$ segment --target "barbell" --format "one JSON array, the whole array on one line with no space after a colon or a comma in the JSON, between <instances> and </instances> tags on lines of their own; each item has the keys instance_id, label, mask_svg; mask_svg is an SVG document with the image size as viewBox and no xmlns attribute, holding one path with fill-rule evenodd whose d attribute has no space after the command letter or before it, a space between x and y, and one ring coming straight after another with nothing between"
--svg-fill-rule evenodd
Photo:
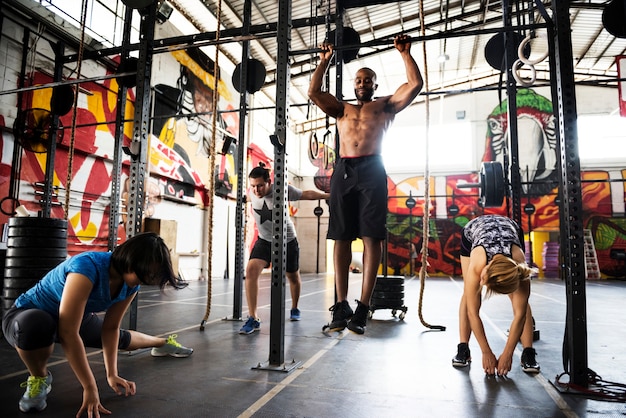
<instances>
[{"instance_id":1,"label":"barbell","mask_svg":"<svg viewBox=\"0 0 626 418\"><path fill-rule=\"evenodd\" d=\"M479 188L480 192L479 203L481 207L499 207L502 205L506 192L504 174L503 168L501 163L496 161L492 161L488 162L482 162L479 174L479 183L475 183L457 184L457 188Z\"/></svg>"}]
</instances>

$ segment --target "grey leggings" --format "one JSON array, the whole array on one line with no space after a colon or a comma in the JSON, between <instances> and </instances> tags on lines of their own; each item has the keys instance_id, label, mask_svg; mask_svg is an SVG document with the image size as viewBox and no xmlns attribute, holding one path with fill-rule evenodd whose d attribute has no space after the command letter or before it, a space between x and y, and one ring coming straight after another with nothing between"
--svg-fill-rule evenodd
<instances>
[{"instance_id":1,"label":"grey leggings","mask_svg":"<svg viewBox=\"0 0 626 418\"><path fill-rule=\"evenodd\" d=\"M24 309L13 306L3 315L2 330L7 341L11 346L25 350L33 350L46 347L58 341L57 331L58 325L58 319L47 312L39 309ZM79 332L85 347L102 348L101 334L103 319L95 313L86 313L82 320ZM124 350L130 345L131 336L127 330L120 329L118 348Z\"/></svg>"}]
</instances>

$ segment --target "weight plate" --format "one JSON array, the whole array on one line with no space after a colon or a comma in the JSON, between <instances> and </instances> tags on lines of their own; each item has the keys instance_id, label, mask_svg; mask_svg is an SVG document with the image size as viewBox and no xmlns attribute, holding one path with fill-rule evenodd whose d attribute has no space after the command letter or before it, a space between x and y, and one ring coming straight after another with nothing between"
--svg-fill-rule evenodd
<instances>
[{"instance_id":1,"label":"weight plate","mask_svg":"<svg viewBox=\"0 0 626 418\"><path fill-rule=\"evenodd\" d=\"M9 257L5 259L5 268L14 267L23 267L27 266L32 267L47 268L51 269L53 268L65 260L65 258L53 258L33 257L32 251L29 255L31 257Z\"/></svg>"},{"instance_id":2,"label":"weight plate","mask_svg":"<svg viewBox=\"0 0 626 418\"><path fill-rule=\"evenodd\" d=\"M381 285L377 284L374 289L374 291L389 292L403 292L404 290L404 286L402 285Z\"/></svg>"},{"instance_id":3,"label":"weight plate","mask_svg":"<svg viewBox=\"0 0 626 418\"><path fill-rule=\"evenodd\" d=\"M404 284L404 278L398 277L392 277L378 276L377 279L377 283L383 284L392 285Z\"/></svg>"},{"instance_id":4,"label":"weight plate","mask_svg":"<svg viewBox=\"0 0 626 418\"><path fill-rule=\"evenodd\" d=\"M28 248L33 248L33 247L46 249L50 248L59 249L59 248L64 249L66 248L67 242L66 238L58 238L36 237L9 237L7 240L7 248L19 248L23 249Z\"/></svg>"},{"instance_id":5,"label":"weight plate","mask_svg":"<svg viewBox=\"0 0 626 418\"><path fill-rule=\"evenodd\" d=\"M12 227L8 228L7 235L9 237L35 237L58 238L67 238L67 231L65 228L59 229L43 229L35 227Z\"/></svg>"},{"instance_id":6,"label":"weight plate","mask_svg":"<svg viewBox=\"0 0 626 418\"><path fill-rule=\"evenodd\" d=\"M5 286L6 284L6 280L10 278L15 279L33 279L33 278L38 280L44 277L51 269L47 268L10 268L8 267L4 269L4 274Z\"/></svg>"},{"instance_id":7,"label":"weight plate","mask_svg":"<svg viewBox=\"0 0 626 418\"><path fill-rule=\"evenodd\" d=\"M370 309L397 309L403 306L403 299L382 299L372 298L371 306Z\"/></svg>"},{"instance_id":8,"label":"weight plate","mask_svg":"<svg viewBox=\"0 0 626 418\"><path fill-rule=\"evenodd\" d=\"M399 299L399 298L403 299L404 297L404 292L380 292L374 291L372 296L373 298L384 299Z\"/></svg>"},{"instance_id":9,"label":"weight plate","mask_svg":"<svg viewBox=\"0 0 626 418\"><path fill-rule=\"evenodd\" d=\"M62 219L50 218L23 217L22 217L13 217L8 219L9 227L20 226L32 227L47 228L62 228L67 229L67 220Z\"/></svg>"},{"instance_id":10,"label":"weight plate","mask_svg":"<svg viewBox=\"0 0 626 418\"><path fill-rule=\"evenodd\" d=\"M482 207L497 207L501 206L505 196L504 175L503 169L501 163L496 161L489 162L484 162L481 164L480 177L480 182L481 186L480 193L480 199Z\"/></svg>"},{"instance_id":11,"label":"weight plate","mask_svg":"<svg viewBox=\"0 0 626 418\"><path fill-rule=\"evenodd\" d=\"M31 248L7 248L6 258L8 259L11 257L24 257L26 258L30 257L39 256L43 258L57 258L63 261L67 256L67 252L66 248L51 248L39 249L35 251Z\"/></svg>"}]
</instances>

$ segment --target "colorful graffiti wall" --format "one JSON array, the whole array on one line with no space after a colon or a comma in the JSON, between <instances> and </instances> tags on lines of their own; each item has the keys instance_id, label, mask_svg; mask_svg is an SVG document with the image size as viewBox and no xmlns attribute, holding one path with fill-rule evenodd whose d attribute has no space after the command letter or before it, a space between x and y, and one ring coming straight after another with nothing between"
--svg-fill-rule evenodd
<instances>
[{"instance_id":1,"label":"colorful graffiti wall","mask_svg":"<svg viewBox=\"0 0 626 418\"><path fill-rule=\"evenodd\" d=\"M149 175L146 183L144 216L151 216L156 205L168 198L184 204L204 206L211 204L208 187L214 180L216 196L227 199L236 196L235 136L239 129L238 114L231 111L239 106L232 101L238 97L229 82L218 79L218 98L214 101L213 91L215 80L212 60L197 49L171 52L163 61L176 63L165 74L172 74L169 82L154 86L154 114L151 120L152 132L149 139ZM123 155L122 202L111 202L112 162L114 153L118 82L117 78L106 78L102 81L83 82L69 90L69 96L78 92L76 110L71 106L59 117L60 129L56 133L56 152L54 163L52 218L68 218L68 249L70 254L88 249L107 250L109 213L116 204L124 214L130 156ZM46 176L47 142L51 134L51 109L58 101L52 88L40 88L2 98L12 102L16 108L20 102L18 115L27 114L28 118L0 115L2 131L0 151L0 196L3 200L0 223L6 223L17 205L24 205L35 217L41 209L40 200ZM38 66L26 75L17 75L16 80L23 78L24 87L44 85L53 81L50 75L53 62L40 59ZM129 88L126 105L123 146L129 145L132 133L134 90ZM218 116L216 124L216 162L214 172L210 172L208 156L212 146L213 103L217 103ZM11 187L18 188L18 200L8 199ZM94 70L104 75L112 73L102 67ZM36 146L31 146L34 137L38 138ZM72 103L72 97L66 97L64 102ZM13 147L16 143L22 145L21 149ZM69 193L69 206L65 199Z\"/></svg>"},{"instance_id":2,"label":"colorful graffiti wall","mask_svg":"<svg viewBox=\"0 0 626 418\"><path fill-rule=\"evenodd\" d=\"M530 216L522 211L522 228L526 231L559 231L558 185L556 137L552 104L548 99L529 89L522 89L517 95L520 172L522 177L522 202L533 206L535 210ZM500 208L482 208L478 202L478 190L469 188L458 188L458 184L479 183L477 172L433 177L429 179L430 196L440 182L445 184L446 196L431 197L429 203L428 274L460 275L459 256L461 228L471 219L482 214L510 214L510 201L506 200ZM626 249L626 234L624 213L614 209L614 202L623 202L626 196L626 183L622 182L620 188L611 187L610 179L625 178L626 170L617 170L619 173L598 170L581 172L585 229L590 229L594 238L600 269L604 277L626 277L625 261L610 258L611 249ZM402 272L409 261L410 242L420 251L423 244L423 209L425 201L425 182L423 176L400 178L388 178L389 195L387 225L388 229L387 266L392 272ZM482 161L504 161L507 143L507 104L506 100L496 106L486 118L487 126ZM312 146L311 161L319 169L315 176L315 183L320 189L328 190L333 167L326 162L335 160L334 152L320 143ZM416 206L411 209L405 204L409 196L416 200ZM421 253L416 265L421 267Z\"/></svg>"}]
</instances>

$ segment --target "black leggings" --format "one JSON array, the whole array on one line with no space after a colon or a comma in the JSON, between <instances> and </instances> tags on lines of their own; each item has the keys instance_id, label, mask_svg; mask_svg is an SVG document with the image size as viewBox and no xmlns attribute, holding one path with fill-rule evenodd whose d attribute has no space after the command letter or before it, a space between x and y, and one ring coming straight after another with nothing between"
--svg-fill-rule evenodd
<instances>
[{"instance_id":1,"label":"black leggings","mask_svg":"<svg viewBox=\"0 0 626 418\"><path fill-rule=\"evenodd\" d=\"M7 341L11 346L25 350L33 350L47 347L58 341L57 331L58 327L58 319L47 312L39 309L23 309L12 306L4 315L2 323L2 330ZM85 347L102 348L102 342L101 338L103 318L94 313L86 313L82 320L79 332ZM129 347L131 338L130 333L126 330L120 329L118 348L123 350Z\"/></svg>"}]
</instances>

